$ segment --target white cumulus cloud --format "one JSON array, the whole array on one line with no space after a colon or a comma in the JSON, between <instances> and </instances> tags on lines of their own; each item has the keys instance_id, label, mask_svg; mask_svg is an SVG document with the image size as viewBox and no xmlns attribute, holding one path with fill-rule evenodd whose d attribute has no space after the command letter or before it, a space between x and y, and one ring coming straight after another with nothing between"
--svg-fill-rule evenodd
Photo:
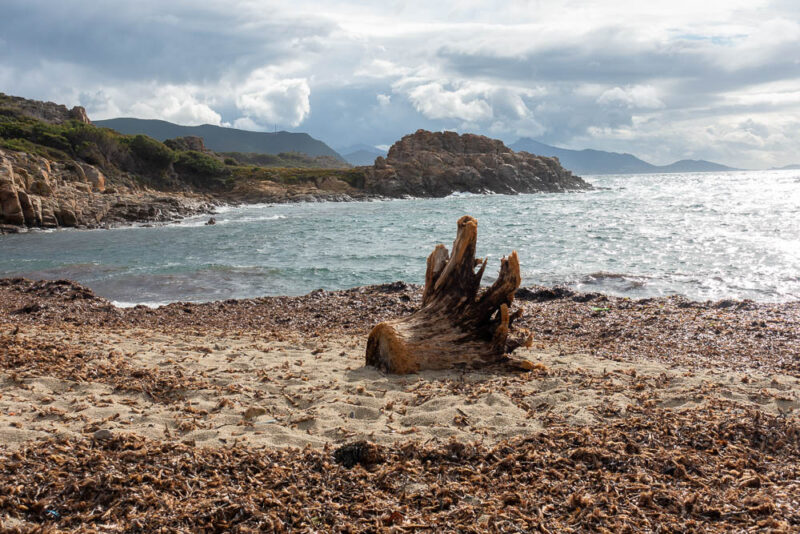
<instances>
[{"instance_id":1,"label":"white cumulus cloud","mask_svg":"<svg viewBox=\"0 0 800 534\"><path fill-rule=\"evenodd\" d=\"M90 117L100 119L118 116L130 116L139 118L164 120L183 125L198 125L205 124L220 125L222 117L206 101L197 87L169 85L157 86L148 84L136 86L134 91L131 86L123 90L112 88L102 89L92 93L80 93L79 102L86 107Z\"/></svg>"},{"instance_id":2,"label":"white cumulus cloud","mask_svg":"<svg viewBox=\"0 0 800 534\"><path fill-rule=\"evenodd\" d=\"M376 95L377 101L380 106L388 106L391 102L391 95L389 95L380 93Z\"/></svg>"},{"instance_id":3,"label":"white cumulus cloud","mask_svg":"<svg viewBox=\"0 0 800 534\"><path fill-rule=\"evenodd\" d=\"M606 105L620 106L630 109L660 109L664 107L664 104L659 97L656 88L650 85L633 85L635 86L620 87L618 86L603 92L597 99L597 104Z\"/></svg>"},{"instance_id":4,"label":"white cumulus cloud","mask_svg":"<svg viewBox=\"0 0 800 534\"><path fill-rule=\"evenodd\" d=\"M308 82L305 78L280 78L271 67L253 71L236 94L236 107L248 119L254 123L267 126L275 123L286 126L295 127L302 123L310 111L310 104L309 99L311 91Z\"/></svg>"},{"instance_id":5,"label":"white cumulus cloud","mask_svg":"<svg viewBox=\"0 0 800 534\"><path fill-rule=\"evenodd\" d=\"M433 119L457 119L467 121L477 121L486 120L492 117L492 109L480 91L476 91L468 85L452 90L437 82L433 82L417 86L409 91L408 96L415 109L427 117Z\"/></svg>"}]
</instances>

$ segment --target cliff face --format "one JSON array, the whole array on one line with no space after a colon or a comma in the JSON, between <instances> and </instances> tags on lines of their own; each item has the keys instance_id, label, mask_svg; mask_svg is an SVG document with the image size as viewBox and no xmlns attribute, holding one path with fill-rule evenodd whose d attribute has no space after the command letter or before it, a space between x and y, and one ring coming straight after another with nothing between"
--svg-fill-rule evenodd
<instances>
[{"instance_id":1,"label":"cliff face","mask_svg":"<svg viewBox=\"0 0 800 534\"><path fill-rule=\"evenodd\" d=\"M131 189L125 186L107 187L105 175L96 166L74 161L60 163L28 153L0 149L0 230L10 231L15 227L97 227L111 223L137 221L164 221L176 219L183 215L203 212L209 208L209 204L200 198L192 198L182 195Z\"/></svg>"},{"instance_id":2,"label":"cliff face","mask_svg":"<svg viewBox=\"0 0 800 534\"><path fill-rule=\"evenodd\" d=\"M433 132L420 130L404 137L392 146L386 158L377 158L375 165L366 169L366 187L369 192L391 197L411 196L420 197L442 197L457 192L509 194L591 189L591 185L562 167L557 159L514 152L499 141L484 136L469 134L460 135L454 132Z\"/></svg>"}]
</instances>

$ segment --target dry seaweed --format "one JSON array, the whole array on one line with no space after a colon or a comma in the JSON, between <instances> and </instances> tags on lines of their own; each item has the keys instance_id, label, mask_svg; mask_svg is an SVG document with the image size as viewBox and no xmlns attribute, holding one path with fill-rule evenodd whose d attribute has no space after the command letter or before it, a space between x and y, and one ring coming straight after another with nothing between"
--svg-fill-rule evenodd
<instances>
[{"instance_id":1,"label":"dry seaweed","mask_svg":"<svg viewBox=\"0 0 800 534\"><path fill-rule=\"evenodd\" d=\"M659 406L658 393L671 379L618 370L598 376L576 368L564 382L577 391L590 387L609 396L623 392L636 401L621 407L610 400L588 408L603 418L588 426L569 426L547 406L534 406L511 386L517 381L566 373L536 366L527 374L498 370L494 382L422 381L407 386L420 404L448 390L469 400L502 382L514 404L542 421L543 430L498 442L399 442L385 447L362 441L339 449L257 449L239 444L221 448L201 448L171 440L157 441L91 426L83 437L29 441L20 448L0 446L0 531L107 532L323 532L438 531L457 532L713 532L746 531L800 532L800 427L796 415L774 416L728 402L710 401L698 409L670 410ZM228 330L256 332L265 338L298 334L307 340L341 334L366 335L365 315L376 321L413 312L419 302L420 288L399 284L330 292L318 291L302 297L276 297L198 304L177 303L155 310L140 307L123 311L72 282L37 282L0 279L0 368L6 378L26 388L25 378L51 376L78 382L102 382L124 391L141 392L158 402L174 403L189 389L219 389L210 379L167 366L155 369L133 367L126 354L99 351L97 343L80 345L81 336L134 328L172 334ZM694 303L676 297L639 300L531 289L523 325L533 331L539 344L621 361L657 360L686 369L703 368L744 371L779 372L800 377L800 303L764 304L731 301ZM21 335L28 325L50 325L63 332L63 339ZM454 425L470 426L469 415L461 410ZM405 406L386 407L402 414Z\"/></svg>"},{"instance_id":2,"label":"dry seaweed","mask_svg":"<svg viewBox=\"0 0 800 534\"><path fill-rule=\"evenodd\" d=\"M579 428L557 425L539 433L488 446L455 442L435 445L407 442L384 448L369 444L359 444L381 454L383 461L365 469L357 464L350 469L337 464L331 451L323 449L288 449L265 451L239 446L222 449L206 449L124 435L101 439L39 441L19 451L0 451L0 517L6 516L6 529L31 530L39 527L68 532L95 529L106 532L176 531L193 532L308 532L329 531L376 532L392 526L402 531L432 526L440 531L545 532L719 532L754 528L786 533L800 529L800 429L795 422L751 412L709 411L639 411L606 426Z\"/></svg>"}]
</instances>

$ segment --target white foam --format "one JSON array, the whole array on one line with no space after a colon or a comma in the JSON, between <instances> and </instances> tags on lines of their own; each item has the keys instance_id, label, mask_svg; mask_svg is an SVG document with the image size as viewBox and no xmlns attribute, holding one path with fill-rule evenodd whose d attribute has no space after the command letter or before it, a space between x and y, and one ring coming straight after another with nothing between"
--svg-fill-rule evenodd
<instances>
[{"instance_id":1,"label":"white foam","mask_svg":"<svg viewBox=\"0 0 800 534\"><path fill-rule=\"evenodd\" d=\"M284 215L276 214L277 215L263 216L249 217L245 217L234 219L225 219L221 221L217 221L217 224L226 224L242 222L256 222L278 220L284 219L288 218Z\"/></svg>"},{"instance_id":2,"label":"white foam","mask_svg":"<svg viewBox=\"0 0 800 534\"><path fill-rule=\"evenodd\" d=\"M170 304L173 301L146 301L138 302L120 301L116 301L112 300L111 303L115 306L119 308L132 308L141 305L153 309Z\"/></svg>"}]
</instances>

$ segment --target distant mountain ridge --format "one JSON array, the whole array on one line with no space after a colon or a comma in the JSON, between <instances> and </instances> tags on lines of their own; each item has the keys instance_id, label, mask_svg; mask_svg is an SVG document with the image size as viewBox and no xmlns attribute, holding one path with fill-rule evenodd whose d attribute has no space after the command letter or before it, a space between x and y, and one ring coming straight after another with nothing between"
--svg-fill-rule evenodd
<instances>
[{"instance_id":1,"label":"distant mountain ridge","mask_svg":"<svg viewBox=\"0 0 800 534\"><path fill-rule=\"evenodd\" d=\"M769 170L800 170L800 164L790 164L780 167L774 167Z\"/></svg>"},{"instance_id":2,"label":"distant mountain ridge","mask_svg":"<svg viewBox=\"0 0 800 534\"><path fill-rule=\"evenodd\" d=\"M630 154L610 152L590 149L578 150L565 149L547 145L529 138L522 138L508 146L516 151L524 151L534 154L552 157L558 157L561 164L566 168L579 175L596 174L637 174L660 173L730 171L739 169L703 160L681 160L668 165L661 166L653 165Z\"/></svg>"},{"instance_id":3,"label":"distant mountain ridge","mask_svg":"<svg viewBox=\"0 0 800 534\"><path fill-rule=\"evenodd\" d=\"M256 132L210 125L192 126L184 126L160 120L154 120L130 118L115 118L111 119L92 121L96 125L112 129L127 135L142 134L161 141L174 138L191 136L200 137L204 140L205 146L216 152L235 152L265 154L275 154L293 152L303 153L312 156L329 156L343 161L342 156L322 141L315 139L306 133L278 132Z\"/></svg>"},{"instance_id":4,"label":"distant mountain ridge","mask_svg":"<svg viewBox=\"0 0 800 534\"><path fill-rule=\"evenodd\" d=\"M379 149L376 147L364 144L358 144L342 148L337 148L337 150L348 163L355 166L367 166L372 165L378 156L386 156L388 151Z\"/></svg>"}]
</instances>

